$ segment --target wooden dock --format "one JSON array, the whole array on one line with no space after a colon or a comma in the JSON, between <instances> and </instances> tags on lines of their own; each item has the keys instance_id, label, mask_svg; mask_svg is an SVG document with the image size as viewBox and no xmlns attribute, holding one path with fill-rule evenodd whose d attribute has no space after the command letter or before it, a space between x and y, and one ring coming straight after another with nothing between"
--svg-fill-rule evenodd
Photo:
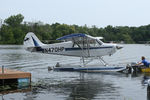
<instances>
[{"instance_id":1,"label":"wooden dock","mask_svg":"<svg viewBox=\"0 0 150 100\"><path fill-rule=\"evenodd\" d=\"M3 84L4 84L8 81L11 82L9 81L10 79L12 83L14 81L12 80L17 80L17 82L20 82L20 80L23 81L20 79L26 79L30 81L28 81L30 85L31 81L31 73L27 72L19 71L5 68L1 67L3 68L0 68L0 83Z\"/></svg>"},{"instance_id":2,"label":"wooden dock","mask_svg":"<svg viewBox=\"0 0 150 100\"><path fill-rule=\"evenodd\" d=\"M23 78L27 78L31 79L31 73L27 72L20 71L8 69L5 68L4 71L4 73L2 73L2 68L0 68L0 79L14 79Z\"/></svg>"}]
</instances>

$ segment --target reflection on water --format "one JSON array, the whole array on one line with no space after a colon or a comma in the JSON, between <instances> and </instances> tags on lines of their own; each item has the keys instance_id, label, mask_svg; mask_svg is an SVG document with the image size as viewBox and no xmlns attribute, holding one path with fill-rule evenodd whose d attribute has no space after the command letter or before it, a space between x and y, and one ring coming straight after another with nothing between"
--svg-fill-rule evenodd
<instances>
[{"instance_id":1,"label":"reflection on water","mask_svg":"<svg viewBox=\"0 0 150 100\"><path fill-rule=\"evenodd\" d=\"M41 80L38 82L32 85L32 93L27 96L28 97L30 97L34 95L34 99L38 94L44 93L42 94L46 94L49 93L53 91L55 93L59 95L63 95L65 96L64 99L69 100L85 100L100 99L104 99L105 96L110 99L119 99L121 98L117 96L120 96L118 91L115 89L120 87L115 87L111 82L107 82L107 84L102 77L104 75L100 74L98 74L97 73L96 78L94 74L77 73L80 74L78 78L70 81L64 82L66 81L61 81L57 84L50 84L51 80L47 79L45 80ZM100 76L101 78L98 77ZM113 95L115 96L112 96Z\"/></svg>"},{"instance_id":2,"label":"reflection on water","mask_svg":"<svg viewBox=\"0 0 150 100\"><path fill-rule=\"evenodd\" d=\"M10 93L22 92L26 92L31 91L31 86L29 82L25 82L21 81L23 82L17 82L24 79L12 79L6 80L8 79L4 80L0 80L0 81L4 81L0 83L0 94L4 94L2 95Z\"/></svg>"},{"instance_id":3,"label":"reflection on water","mask_svg":"<svg viewBox=\"0 0 150 100\"><path fill-rule=\"evenodd\" d=\"M85 100L89 99L90 100L96 98L97 98L97 95L101 95L102 94L103 96L105 92L108 96L114 94L118 95L118 94L115 88L117 87L112 87L114 86L110 83L108 83L102 82L104 81L96 78L84 78L84 76L80 79L78 80L74 80L76 81L76 84L71 84L71 83L66 84L66 87L71 90L71 91L68 98L66 99L69 100L83 99ZM115 96L114 98L111 96L109 96L113 99L117 98ZM101 98L98 97L99 99L103 99L103 97ZM84 75L84 73L80 73L82 74ZM75 83L74 81L73 83Z\"/></svg>"},{"instance_id":4,"label":"reflection on water","mask_svg":"<svg viewBox=\"0 0 150 100\"><path fill-rule=\"evenodd\" d=\"M16 88L14 84L11 88L7 86L4 88L7 88L4 92L2 96L3 100L42 100L40 99L46 100L50 100L48 99L55 100L145 100L149 100L149 92L147 92L147 87L143 87L141 83L142 80L144 75L148 76L150 75L139 73L128 74L118 73L90 73L68 72L62 72L48 71L47 67L50 66L54 66L58 61L62 64L75 63L79 63L80 58L54 55L47 55L35 53L30 53L24 50L22 46L10 45L7 46L3 45L4 46L0 46L0 65L3 65L7 68L16 69L32 73L32 88L20 89L16 86ZM104 57L104 59L108 62L112 64L126 64L131 62L140 61L140 57L145 55L150 62L150 56L149 49L150 51L150 46L140 45L124 45L124 48L119 51L112 56L108 57ZM138 50L142 48L142 51L138 51Z\"/></svg>"},{"instance_id":5,"label":"reflection on water","mask_svg":"<svg viewBox=\"0 0 150 100\"><path fill-rule=\"evenodd\" d=\"M150 100L150 86L148 86L147 89L147 100Z\"/></svg>"},{"instance_id":6,"label":"reflection on water","mask_svg":"<svg viewBox=\"0 0 150 100\"><path fill-rule=\"evenodd\" d=\"M21 87L17 88L19 87L15 84L11 85L8 85L0 86L0 91L1 89L0 94L4 94L2 95L6 94L11 93L23 92L27 92L31 91L31 87L29 86L23 87L19 88Z\"/></svg>"},{"instance_id":7,"label":"reflection on water","mask_svg":"<svg viewBox=\"0 0 150 100\"><path fill-rule=\"evenodd\" d=\"M8 90L6 85L5 87L5 91L0 92L1 94L15 93L20 92L26 92L25 96L26 100L33 100L34 98L38 98L38 95L41 94L45 94L53 92L59 95L65 95L64 99L69 100L85 100L100 99L104 99L106 95L108 99L120 100L121 99L118 91L117 92L117 88L120 88L112 85L111 81L109 81L106 82L104 78L103 80L103 75L108 75L108 76L112 75L118 77L123 76L125 76L120 73L109 73L95 74L89 73L91 74L86 73L82 73L74 72L79 75L78 76L77 78L73 77L74 79L70 81L58 81L57 84L52 84L52 80L48 78L46 79L40 79L38 82L32 83L32 92L30 87L23 87L18 89L18 85L16 84L11 85L9 84L11 88L8 88ZM3 95L2 95L3 99L4 99Z\"/></svg>"},{"instance_id":8,"label":"reflection on water","mask_svg":"<svg viewBox=\"0 0 150 100\"><path fill-rule=\"evenodd\" d=\"M141 82L143 86L147 87L147 100L150 100L150 73L145 73L143 77L143 78L142 82Z\"/></svg>"},{"instance_id":9,"label":"reflection on water","mask_svg":"<svg viewBox=\"0 0 150 100\"><path fill-rule=\"evenodd\" d=\"M3 97L8 94L19 93L26 93L31 91L31 86L27 85L29 86L21 86L23 87L19 86L19 88L17 83L12 83L14 84L10 83L10 84L5 85L7 84L3 85L1 85L0 88L1 100L8 100Z\"/></svg>"}]
</instances>

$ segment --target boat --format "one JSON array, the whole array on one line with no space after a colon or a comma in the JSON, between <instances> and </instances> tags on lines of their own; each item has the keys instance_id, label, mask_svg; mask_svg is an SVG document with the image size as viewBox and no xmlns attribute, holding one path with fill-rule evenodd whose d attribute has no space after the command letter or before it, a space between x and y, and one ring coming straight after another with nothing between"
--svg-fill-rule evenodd
<instances>
[{"instance_id":1,"label":"boat","mask_svg":"<svg viewBox=\"0 0 150 100\"><path fill-rule=\"evenodd\" d=\"M141 72L148 73L150 72L150 68L141 68Z\"/></svg>"}]
</instances>

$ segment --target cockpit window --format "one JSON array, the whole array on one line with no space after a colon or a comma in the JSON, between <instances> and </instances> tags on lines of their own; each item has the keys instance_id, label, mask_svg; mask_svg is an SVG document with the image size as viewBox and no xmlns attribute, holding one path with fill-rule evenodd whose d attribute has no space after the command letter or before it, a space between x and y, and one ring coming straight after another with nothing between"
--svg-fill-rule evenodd
<instances>
[{"instance_id":1,"label":"cockpit window","mask_svg":"<svg viewBox=\"0 0 150 100\"><path fill-rule=\"evenodd\" d=\"M77 38L72 39L73 41L73 46L71 47L78 47L85 48L94 47L98 47L104 43L100 40L98 39L92 39L86 38L80 37L82 38L79 38L75 39Z\"/></svg>"}]
</instances>

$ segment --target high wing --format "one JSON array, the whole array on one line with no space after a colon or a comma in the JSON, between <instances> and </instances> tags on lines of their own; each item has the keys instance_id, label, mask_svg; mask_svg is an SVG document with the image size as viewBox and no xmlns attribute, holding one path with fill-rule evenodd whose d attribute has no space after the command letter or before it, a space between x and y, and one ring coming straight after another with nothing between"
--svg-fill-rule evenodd
<instances>
[{"instance_id":1,"label":"high wing","mask_svg":"<svg viewBox=\"0 0 150 100\"><path fill-rule=\"evenodd\" d=\"M87 39L90 40L95 40L96 38L86 34L80 33L76 33L72 34L66 35L55 40L61 40L70 41L74 41L76 39L79 41Z\"/></svg>"},{"instance_id":2,"label":"high wing","mask_svg":"<svg viewBox=\"0 0 150 100\"><path fill-rule=\"evenodd\" d=\"M76 33L68 35L67 35L59 38L55 40L67 41L71 41L75 44L74 45L76 44L80 47L84 47L83 48L88 46L89 45L95 44L96 42L100 45L104 43L99 39L103 39L103 37L93 37L89 35L81 33ZM80 43L80 46L79 45Z\"/></svg>"}]
</instances>

